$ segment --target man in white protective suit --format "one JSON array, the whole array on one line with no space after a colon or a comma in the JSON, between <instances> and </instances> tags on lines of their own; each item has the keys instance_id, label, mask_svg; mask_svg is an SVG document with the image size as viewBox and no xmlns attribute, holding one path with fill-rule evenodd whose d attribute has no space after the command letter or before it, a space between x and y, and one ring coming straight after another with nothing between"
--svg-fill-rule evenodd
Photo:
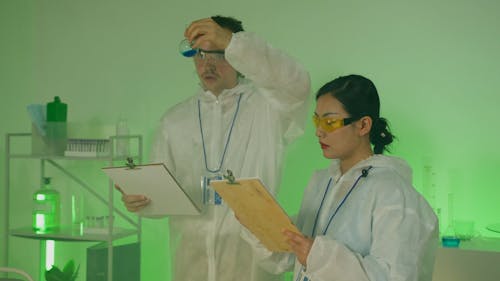
<instances>
[{"instance_id":1,"label":"man in white protective suit","mask_svg":"<svg viewBox=\"0 0 500 281\"><path fill-rule=\"evenodd\" d=\"M244 31L240 21L229 17L216 16L191 22L184 35L197 51L193 58L201 88L197 94L172 107L164 114L153 146L151 161L164 163L182 186L195 201L203 202L206 211L201 216L169 216L169 224L173 266L173 280L192 281L249 281L282 280L282 276L269 273L255 265L252 248L240 235L242 228L227 205L206 184L211 179L219 179L229 168L236 177L259 177L274 195L278 192L285 151L288 144L302 134L310 100L310 79L306 70L289 56L274 48L254 34ZM149 203L151 199L141 195L124 195L122 199L129 211L138 211Z\"/></svg>"}]
</instances>

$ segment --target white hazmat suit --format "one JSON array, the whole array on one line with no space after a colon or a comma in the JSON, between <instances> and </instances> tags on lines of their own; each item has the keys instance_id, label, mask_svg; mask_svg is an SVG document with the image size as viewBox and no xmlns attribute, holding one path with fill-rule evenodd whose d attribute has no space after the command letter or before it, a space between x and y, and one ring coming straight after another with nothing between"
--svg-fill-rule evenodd
<instances>
[{"instance_id":1,"label":"white hazmat suit","mask_svg":"<svg viewBox=\"0 0 500 281\"><path fill-rule=\"evenodd\" d=\"M307 269L295 259L294 280L325 281L329 280L342 281L346 280L395 281L431 281L435 254L438 244L438 225L436 216L427 202L412 186L411 170L405 161L398 158L381 155L375 155L359 163L341 176L339 161L334 159L329 169L317 171L311 179L305 191L300 211L297 220L297 225L304 235L315 238L307 259ZM290 269L296 256L290 254L273 254L258 244L255 238L246 233L243 237L255 244L262 266L273 272L280 272ZM362 176L364 169L366 176Z\"/></svg>"},{"instance_id":2,"label":"white hazmat suit","mask_svg":"<svg viewBox=\"0 0 500 281\"><path fill-rule=\"evenodd\" d=\"M170 109L164 115L153 147L152 156L153 161L164 162L182 186L196 202L202 202L201 179L207 172L205 165L210 169L231 170L236 177L260 177L271 192L276 193L279 184L286 145L302 134L310 99L310 81L308 73L296 62L251 33L239 32L234 34L225 52L225 57L231 66L244 76L234 88L225 90L217 97L208 91L200 90L199 94L191 97ZM200 216L171 216L169 221L173 268L173 280L192 281L251 281L280 280L280 276L270 274L256 265L251 246L241 238L240 232L242 228L227 205L208 205L206 213Z\"/></svg>"}]
</instances>

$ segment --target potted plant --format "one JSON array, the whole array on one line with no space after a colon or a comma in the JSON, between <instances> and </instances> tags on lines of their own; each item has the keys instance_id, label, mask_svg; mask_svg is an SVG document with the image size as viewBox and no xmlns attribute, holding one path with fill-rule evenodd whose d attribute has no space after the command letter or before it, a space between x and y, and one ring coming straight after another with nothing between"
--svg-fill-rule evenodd
<instances>
[{"instance_id":1,"label":"potted plant","mask_svg":"<svg viewBox=\"0 0 500 281\"><path fill-rule=\"evenodd\" d=\"M75 281L78 275L79 268L79 264L75 269L75 264L73 260L71 260L67 262L62 271L56 266L54 264L51 269L45 272L45 280L48 281Z\"/></svg>"}]
</instances>

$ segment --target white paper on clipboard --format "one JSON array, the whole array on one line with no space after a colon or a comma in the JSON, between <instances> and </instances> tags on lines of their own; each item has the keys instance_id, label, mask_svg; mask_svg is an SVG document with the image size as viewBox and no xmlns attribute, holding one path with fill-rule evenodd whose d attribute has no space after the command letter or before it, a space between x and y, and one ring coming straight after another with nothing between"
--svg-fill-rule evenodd
<instances>
[{"instance_id":1,"label":"white paper on clipboard","mask_svg":"<svg viewBox=\"0 0 500 281\"><path fill-rule=\"evenodd\" d=\"M106 167L102 169L112 180L116 184L127 194L141 194L151 199L151 203L137 214L144 216L186 215L199 215L201 210L178 183L167 168L162 162L156 164L137 165L133 168L125 167Z\"/></svg>"}]
</instances>

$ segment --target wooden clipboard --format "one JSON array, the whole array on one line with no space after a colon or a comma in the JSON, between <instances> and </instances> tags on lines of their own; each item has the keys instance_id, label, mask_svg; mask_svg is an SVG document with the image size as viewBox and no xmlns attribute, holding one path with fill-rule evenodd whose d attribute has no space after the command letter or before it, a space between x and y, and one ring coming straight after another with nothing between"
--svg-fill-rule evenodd
<instances>
[{"instance_id":1,"label":"wooden clipboard","mask_svg":"<svg viewBox=\"0 0 500 281\"><path fill-rule=\"evenodd\" d=\"M300 232L279 204L264 186L260 180L255 178L253 179L236 179L235 183L231 183L225 180L214 180L210 181L210 186L214 188L234 212L240 222L250 230L261 242L268 250L275 252L291 252L289 245L285 241L285 237L282 232L283 228L298 233Z\"/></svg>"},{"instance_id":2,"label":"wooden clipboard","mask_svg":"<svg viewBox=\"0 0 500 281\"><path fill-rule=\"evenodd\" d=\"M151 203L137 214L144 216L186 215L199 215L201 210L178 183L171 173L163 163L152 164L117 167L106 167L102 169L112 180L116 184L127 194L141 194L151 199Z\"/></svg>"}]
</instances>

